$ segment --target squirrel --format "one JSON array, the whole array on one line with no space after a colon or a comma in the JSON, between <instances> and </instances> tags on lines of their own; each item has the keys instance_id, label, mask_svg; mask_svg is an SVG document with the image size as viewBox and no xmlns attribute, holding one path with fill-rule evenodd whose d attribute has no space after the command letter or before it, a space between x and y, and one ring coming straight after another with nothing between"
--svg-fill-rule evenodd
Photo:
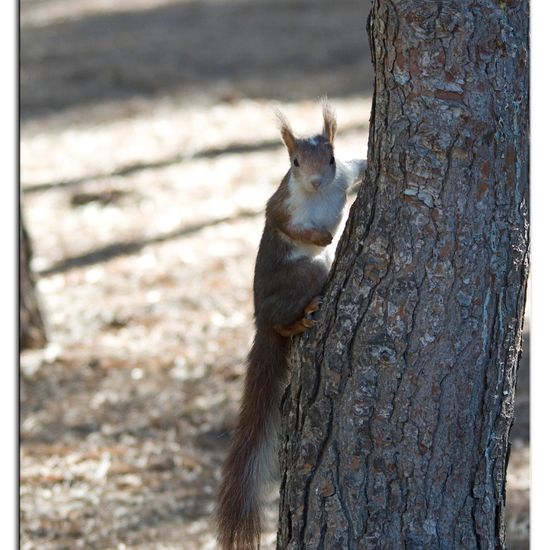
<instances>
[{"instance_id":1,"label":"squirrel","mask_svg":"<svg viewBox=\"0 0 550 550\"><path fill-rule=\"evenodd\" d=\"M366 166L366 160L356 160L345 163L334 158L334 143L337 127L336 116L328 102L323 100L323 133L304 139L295 136L287 119L280 111L276 112L282 139L288 151L291 165L278 188L268 201L265 213L265 224L256 259L253 288L256 334L248 356L244 389L238 422L223 469L217 509L218 542L221 550L254 550L259 548L261 529L261 493L268 481L277 479L278 470L277 457L280 404L287 376L291 337L302 333L315 325L313 315L320 307L322 300L321 293L328 276L331 260L327 247L331 243L342 218L349 186L361 178Z\"/></svg>"}]
</instances>

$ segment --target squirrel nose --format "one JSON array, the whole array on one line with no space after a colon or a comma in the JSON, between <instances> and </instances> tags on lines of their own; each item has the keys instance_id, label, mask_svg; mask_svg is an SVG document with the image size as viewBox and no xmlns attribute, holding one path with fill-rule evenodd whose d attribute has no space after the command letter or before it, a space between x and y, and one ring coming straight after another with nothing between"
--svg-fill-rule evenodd
<instances>
[{"instance_id":1,"label":"squirrel nose","mask_svg":"<svg viewBox=\"0 0 550 550\"><path fill-rule=\"evenodd\" d=\"M321 179L319 178L312 178L311 181L311 185L316 189L318 189L321 185Z\"/></svg>"}]
</instances>

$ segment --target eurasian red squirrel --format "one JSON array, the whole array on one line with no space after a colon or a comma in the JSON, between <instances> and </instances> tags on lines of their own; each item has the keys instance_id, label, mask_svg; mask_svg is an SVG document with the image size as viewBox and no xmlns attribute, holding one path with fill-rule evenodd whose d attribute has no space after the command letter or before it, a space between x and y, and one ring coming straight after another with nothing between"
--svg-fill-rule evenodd
<instances>
[{"instance_id":1,"label":"eurasian red squirrel","mask_svg":"<svg viewBox=\"0 0 550 550\"><path fill-rule=\"evenodd\" d=\"M282 139L288 151L291 165L280 185L267 204L264 229L257 256L254 275L254 299L256 334L249 355L240 414L227 459L223 468L217 511L218 541L222 550L254 550L259 548L261 529L261 489L277 475L277 455L280 400L287 380L288 359L291 337L301 333L314 325L313 314L321 304L321 294L331 263L326 247L331 243L342 217L348 188L362 176L366 161L339 162L334 156L334 140L337 126L335 114L326 100L323 104L323 132L307 139L296 138L287 119L278 111Z\"/></svg>"}]
</instances>

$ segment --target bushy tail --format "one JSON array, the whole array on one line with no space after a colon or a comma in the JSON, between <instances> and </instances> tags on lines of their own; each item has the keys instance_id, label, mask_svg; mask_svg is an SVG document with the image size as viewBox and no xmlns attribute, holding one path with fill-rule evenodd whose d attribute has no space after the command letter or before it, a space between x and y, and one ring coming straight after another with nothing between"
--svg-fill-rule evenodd
<instances>
[{"instance_id":1,"label":"bushy tail","mask_svg":"<svg viewBox=\"0 0 550 550\"><path fill-rule=\"evenodd\" d=\"M221 550L255 550L259 548L261 529L261 504L262 490L270 479L274 479L277 473L277 456L279 413L279 407L287 372L287 357L289 340L272 331L258 331L248 357L248 365L239 419L227 459L223 467L222 480L217 509L218 539Z\"/></svg>"}]
</instances>

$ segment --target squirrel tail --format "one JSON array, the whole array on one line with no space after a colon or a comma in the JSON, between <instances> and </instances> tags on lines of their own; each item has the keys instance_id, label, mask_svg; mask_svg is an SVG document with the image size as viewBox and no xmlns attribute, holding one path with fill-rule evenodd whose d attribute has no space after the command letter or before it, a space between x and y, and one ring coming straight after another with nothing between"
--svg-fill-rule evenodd
<instances>
[{"instance_id":1,"label":"squirrel tail","mask_svg":"<svg viewBox=\"0 0 550 550\"><path fill-rule=\"evenodd\" d=\"M290 339L283 337L271 330L258 330L248 357L248 365L239 419L232 441L229 453L222 472L222 480L217 509L218 541L221 550L255 550L259 548L261 529L261 504L262 490L268 481L276 479L278 473L277 454L278 442L279 408L287 373L288 352Z\"/></svg>"}]
</instances>

